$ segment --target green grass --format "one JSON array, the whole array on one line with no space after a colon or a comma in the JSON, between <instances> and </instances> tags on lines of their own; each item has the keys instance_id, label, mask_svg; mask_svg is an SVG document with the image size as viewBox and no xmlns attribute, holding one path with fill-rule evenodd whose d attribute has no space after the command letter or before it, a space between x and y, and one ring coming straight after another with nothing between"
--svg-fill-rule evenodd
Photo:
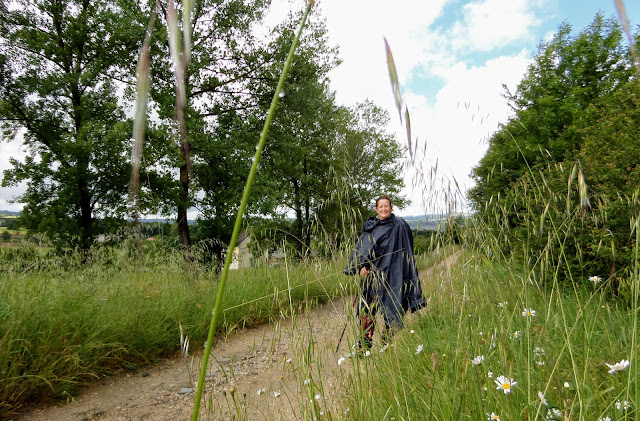
<instances>
[{"instance_id":1,"label":"green grass","mask_svg":"<svg viewBox=\"0 0 640 421\"><path fill-rule=\"evenodd\" d=\"M633 312L625 301L611 299L607 285L578 279L574 290L559 289L558 282L539 286L525 267L488 259L483 255L466 249L450 272L436 269L423 287L431 305L410 319L409 324L395 336L392 349L352 364L358 367L342 378L345 414L334 414L332 419L461 420L483 420L492 412L504 419L544 420L552 407L562 412L562 419L593 420L607 416L614 420L637 420L638 394ZM200 266L186 268L180 254L164 253L154 248L144 252L144 260L134 265L125 249L105 249L94 256L91 264L82 267L72 257L57 258L50 252L21 252L39 265L1 266L3 281L0 286L0 369L4 372L0 394L4 415L24 402L45 397L64 398L77 393L80 386L92 379L124 368L131 369L179 351L180 324L196 349L204 340L218 283L216 274ZM297 265L263 266L231 272L217 335L226 335L246 327L277 319L348 292L349 279L340 273L344 262L327 263L319 260ZM416 257L421 270L447 258L456 249L450 246ZM518 382L507 395L493 381L501 375ZM611 375L607 365L630 359L631 367ZM310 419L323 419L315 405L303 409ZM616 409L616 403L628 401L632 408L627 411ZM535 309L536 316L523 317L524 308ZM480 355L485 359L477 366L471 361ZM322 371L313 375L323 382ZM541 404L540 391L549 405Z\"/></svg>"},{"instance_id":2,"label":"green grass","mask_svg":"<svg viewBox=\"0 0 640 421\"><path fill-rule=\"evenodd\" d=\"M76 394L80 386L88 381L121 369L133 369L180 350L180 324L189 338L193 349L200 349L206 335L218 283L217 273L193 265L186 269L180 253L168 254L146 250L143 261L137 264L128 257L125 249L105 249L93 256L91 264L79 265L73 254L64 258L56 257L51 253L39 253L24 249L21 264L13 264L17 251L0 266L0 373L0 417L16 409L23 403L48 397L65 398ZM347 291L341 283L347 281L339 263L329 264L319 261L308 264L282 265L278 268L255 267L230 273L223 313L215 334L224 335L243 327L252 326L285 316L303 307L316 305Z\"/></svg>"},{"instance_id":3,"label":"green grass","mask_svg":"<svg viewBox=\"0 0 640 421\"><path fill-rule=\"evenodd\" d=\"M527 275L509 265L496 263L468 252L459 261L451 275L436 279L438 287L432 290L430 308L397 336L391 352L375 355L369 364L373 367L356 371L349 386L345 406L350 408L348 419L445 420L482 420L492 413L500 415L501 419L546 419L549 410L557 409L563 414L559 419L594 420L608 415L612 420L637 418L638 372L631 348L634 334L633 311L621 303L607 301L605 294L585 278L573 293L560 292L557 288L541 289L531 284ZM503 393L493 381L499 376L505 376L518 382L510 394ZM606 363L613 364L624 359L631 360L631 367L610 375ZM631 410L617 410L616 402L630 401ZM528 317L521 315L525 308L535 309L537 315ZM485 358L476 366L471 361L479 355ZM548 405L542 405L538 392L544 396ZM424 348L416 354L419 344Z\"/></svg>"}]
</instances>

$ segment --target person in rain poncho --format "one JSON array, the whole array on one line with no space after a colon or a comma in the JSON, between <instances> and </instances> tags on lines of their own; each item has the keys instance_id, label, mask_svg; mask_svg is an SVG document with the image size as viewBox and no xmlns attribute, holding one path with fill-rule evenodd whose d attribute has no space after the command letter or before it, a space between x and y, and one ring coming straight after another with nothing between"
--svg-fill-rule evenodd
<instances>
[{"instance_id":1,"label":"person in rain poncho","mask_svg":"<svg viewBox=\"0 0 640 421\"><path fill-rule=\"evenodd\" d=\"M386 343L395 330L402 328L404 315L408 310L415 311L425 306L413 252L413 236L410 228L406 221L394 215L391 200L388 196L382 195L376 201L376 216L369 218L363 225L361 234L351 255L348 266L343 270L346 275L359 275L361 290L356 302L356 312L360 319L361 337L359 344L360 350L368 350L372 344L374 329L374 318L377 311L381 311L386 325L382 340Z\"/></svg>"}]
</instances>

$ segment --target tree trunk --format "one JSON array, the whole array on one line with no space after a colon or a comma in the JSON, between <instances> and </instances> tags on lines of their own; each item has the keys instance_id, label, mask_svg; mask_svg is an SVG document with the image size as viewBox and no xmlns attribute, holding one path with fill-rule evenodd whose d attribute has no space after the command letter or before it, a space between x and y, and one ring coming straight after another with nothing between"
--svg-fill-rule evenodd
<instances>
[{"instance_id":1,"label":"tree trunk","mask_svg":"<svg viewBox=\"0 0 640 421\"><path fill-rule=\"evenodd\" d=\"M297 240L297 245L298 253L301 257L303 250L303 213L301 201L300 196L300 188L298 184L298 180L292 178L292 182L294 191L294 202L297 224L297 234L296 232Z\"/></svg>"},{"instance_id":2,"label":"tree trunk","mask_svg":"<svg viewBox=\"0 0 640 421\"><path fill-rule=\"evenodd\" d=\"M80 243L83 253L82 261L85 262L87 258L93 241L92 224L92 213L90 195L87 188L85 180L81 178L78 182L78 187L80 195Z\"/></svg>"},{"instance_id":3,"label":"tree trunk","mask_svg":"<svg viewBox=\"0 0 640 421\"><path fill-rule=\"evenodd\" d=\"M310 218L310 202L308 196L305 200L305 225L304 238L305 254L310 252L310 248L311 229Z\"/></svg>"},{"instance_id":4,"label":"tree trunk","mask_svg":"<svg viewBox=\"0 0 640 421\"><path fill-rule=\"evenodd\" d=\"M180 167L180 176L181 186L180 195L177 207L177 223L178 235L183 254L186 261L191 261L191 242L188 223L188 217L187 213L189 200L189 177L187 165L185 164Z\"/></svg>"}]
</instances>

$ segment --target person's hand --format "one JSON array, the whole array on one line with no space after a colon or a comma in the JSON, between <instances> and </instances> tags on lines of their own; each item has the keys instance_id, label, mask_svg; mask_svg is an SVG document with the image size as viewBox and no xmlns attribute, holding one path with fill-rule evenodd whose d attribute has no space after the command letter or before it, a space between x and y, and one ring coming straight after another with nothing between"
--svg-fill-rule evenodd
<instances>
[{"instance_id":1,"label":"person's hand","mask_svg":"<svg viewBox=\"0 0 640 421\"><path fill-rule=\"evenodd\" d=\"M362 267L360 271L360 276L363 277L367 277L370 272L366 267Z\"/></svg>"}]
</instances>

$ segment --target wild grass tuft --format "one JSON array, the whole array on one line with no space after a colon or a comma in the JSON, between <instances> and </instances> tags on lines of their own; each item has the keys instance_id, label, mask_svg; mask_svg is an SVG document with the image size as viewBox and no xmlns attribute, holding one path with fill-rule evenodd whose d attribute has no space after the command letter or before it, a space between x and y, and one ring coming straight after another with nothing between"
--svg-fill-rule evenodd
<instances>
[{"instance_id":1,"label":"wild grass tuft","mask_svg":"<svg viewBox=\"0 0 640 421\"><path fill-rule=\"evenodd\" d=\"M3 265L0 289L0 416L8 414L28 402L49 398L65 400L76 394L83 384L96 378L124 369L134 370L159 358L181 353L181 331L189 341L189 353L200 350L206 338L211 308L219 283L218 275L204 267L185 272L181 252L167 253L156 249L144 251L145 260L141 262L128 256L127 248L106 248L94 253L90 263L81 266L82 252L63 257L26 249L1 249L21 256L21 264ZM345 292L340 282L344 282L340 264L317 261L312 263L273 267L259 266L231 272L226 289L226 298L216 335L227 335L240 329L278 319L302 308L319 304Z\"/></svg>"},{"instance_id":2,"label":"wild grass tuft","mask_svg":"<svg viewBox=\"0 0 640 421\"><path fill-rule=\"evenodd\" d=\"M436 420L485 419L493 412L503 419L546 419L549 412L560 411L559 419L596 419L607 416L613 419L634 419L637 412L638 372L633 358L635 310L608 300L601 286L585 278L580 280L574 294L568 294L556 287L549 290L538 288L526 270L490 260L468 251L458 261L452 272L432 279L439 287L432 290L430 308L396 337L393 351L376 356L375 368L352 382L345 405L351 408L349 419L432 419ZM517 382L508 394L495 383L500 375ZM625 359L631 360L631 367L610 375L608 366ZM630 402L631 410L617 410L616 402Z\"/></svg>"}]
</instances>

